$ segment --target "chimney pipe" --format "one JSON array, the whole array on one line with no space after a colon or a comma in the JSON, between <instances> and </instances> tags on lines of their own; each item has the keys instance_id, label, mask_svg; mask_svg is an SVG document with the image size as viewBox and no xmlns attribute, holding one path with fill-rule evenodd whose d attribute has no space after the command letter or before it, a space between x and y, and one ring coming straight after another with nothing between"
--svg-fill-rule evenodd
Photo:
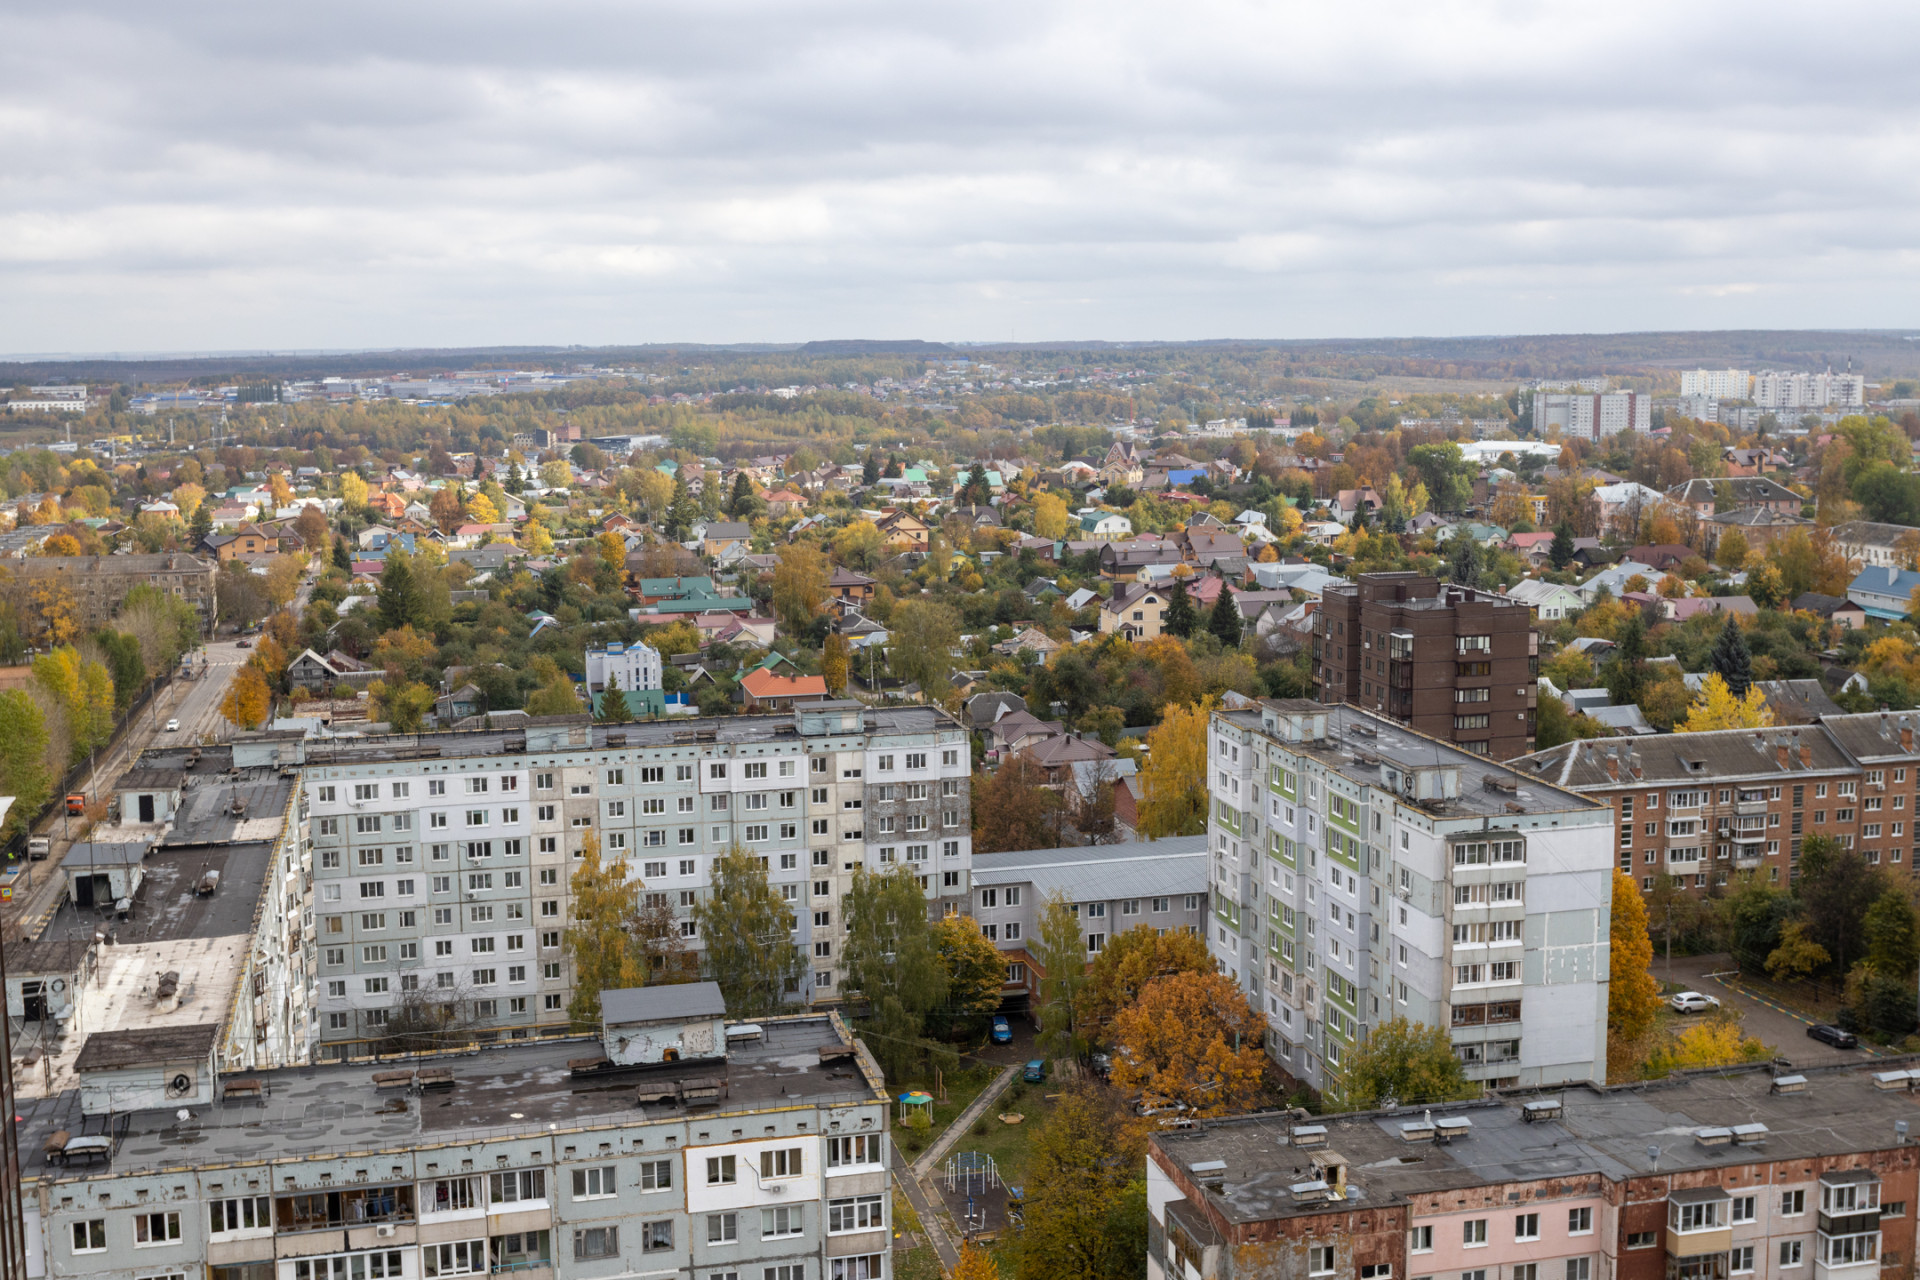
<instances>
[{"instance_id":1,"label":"chimney pipe","mask_svg":"<svg viewBox=\"0 0 1920 1280\"><path fill-rule=\"evenodd\" d=\"M1609 750L1605 758L1605 765L1611 781L1619 782L1620 777L1619 762L1617 757L1613 751Z\"/></svg>"},{"instance_id":2,"label":"chimney pipe","mask_svg":"<svg viewBox=\"0 0 1920 1280\"><path fill-rule=\"evenodd\" d=\"M1776 743L1776 757L1778 766L1782 769L1790 769L1790 748L1785 742Z\"/></svg>"},{"instance_id":3,"label":"chimney pipe","mask_svg":"<svg viewBox=\"0 0 1920 1280\"><path fill-rule=\"evenodd\" d=\"M1900 743L1903 751L1911 752L1913 748L1914 731L1909 717L1903 715L1900 722Z\"/></svg>"}]
</instances>

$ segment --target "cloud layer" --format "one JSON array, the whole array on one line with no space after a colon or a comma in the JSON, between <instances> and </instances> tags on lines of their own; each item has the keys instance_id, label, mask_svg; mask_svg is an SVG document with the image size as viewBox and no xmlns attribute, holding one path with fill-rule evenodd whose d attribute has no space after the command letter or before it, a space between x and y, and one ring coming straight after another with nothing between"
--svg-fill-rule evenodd
<instances>
[{"instance_id":1,"label":"cloud layer","mask_svg":"<svg viewBox=\"0 0 1920 1280\"><path fill-rule=\"evenodd\" d=\"M19 352L912 336L956 340L1309 336L1728 327L1895 326L1912 319L1920 267L1920 135L1908 85L1920 10L1888 4L1418 3L1189 0L1176 4L714 0L275 5L18 0L0 10L0 349Z\"/></svg>"}]
</instances>

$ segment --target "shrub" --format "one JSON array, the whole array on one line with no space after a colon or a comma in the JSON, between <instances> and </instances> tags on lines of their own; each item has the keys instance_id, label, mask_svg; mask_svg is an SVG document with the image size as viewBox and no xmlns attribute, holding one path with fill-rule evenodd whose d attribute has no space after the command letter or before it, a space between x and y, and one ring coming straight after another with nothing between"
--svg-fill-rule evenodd
<instances>
[{"instance_id":1,"label":"shrub","mask_svg":"<svg viewBox=\"0 0 1920 1280\"><path fill-rule=\"evenodd\" d=\"M973 1134L977 1136L983 1136L989 1131L989 1126L986 1120L983 1118L976 1121L972 1127Z\"/></svg>"}]
</instances>

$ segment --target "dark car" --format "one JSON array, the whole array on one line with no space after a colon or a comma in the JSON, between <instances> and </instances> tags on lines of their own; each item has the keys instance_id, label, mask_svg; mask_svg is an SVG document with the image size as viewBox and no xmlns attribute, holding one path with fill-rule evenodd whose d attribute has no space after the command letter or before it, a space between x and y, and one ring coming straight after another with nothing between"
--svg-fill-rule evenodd
<instances>
[{"instance_id":1,"label":"dark car","mask_svg":"<svg viewBox=\"0 0 1920 1280\"><path fill-rule=\"evenodd\" d=\"M1013 1037L1008 1019L1003 1016L995 1016L992 1021L991 1038L994 1043L1001 1044L1011 1043Z\"/></svg>"},{"instance_id":2,"label":"dark car","mask_svg":"<svg viewBox=\"0 0 1920 1280\"><path fill-rule=\"evenodd\" d=\"M1857 1048L1858 1042L1854 1034L1836 1026L1825 1024L1813 1024L1808 1027L1807 1036L1822 1041L1838 1048L1847 1049Z\"/></svg>"}]
</instances>

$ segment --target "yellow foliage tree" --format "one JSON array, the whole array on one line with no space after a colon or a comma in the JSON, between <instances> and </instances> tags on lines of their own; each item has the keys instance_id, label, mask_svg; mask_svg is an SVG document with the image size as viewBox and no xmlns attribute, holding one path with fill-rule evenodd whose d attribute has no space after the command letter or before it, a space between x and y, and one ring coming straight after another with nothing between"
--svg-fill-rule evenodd
<instances>
[{"instance_id":1,"label":"yellow foliage tree","mask_svg":"<svg viewBox=\"0 0 1920 1280\"><path fill-rule=\"evenodd\" d=\"M969 1243L962 1246L956 1266L947 1272L947 1280L1000 1280L1000 1272L997 1265L985 1250Z\"/></svg>"},{"instance_id":2,"label":"yellow foliage tree","mask_svg":"<svg viewBox=\"0 0 1920 1280\"><path fill-rule=\"evenodd\" d=\"M191 483L184 483L175 487L170 498L179 507L182 517L190 521L195 513L206 497L206 491L202 486Z\"/></svg>"},{"instance_id":3,"label":"yellow foliage tree","mask_svg":"<svg viewBox=\"0 0 1920 1280\"><path fill-rule=\"evenodd\" d=\"M342 499L347 509L356 510L365 507L368 500L369 492L367 484L357 473L347 472L341 476L340 489Z\"/></svg>"},{"instance_id":4,"label":"yellow foliage tree","mask_svg":"<svg viewBox=\"0 0 1920 1280\"><path fill-rule=\"evenodd\" d=\"M871 520L861 519L849 523L834 536L832 545L834 553L841 563L857 570L869 569L884 548L884 539L877 527Z\"/></svg>"},{"instance_id":5,"label":"yellow foliage tree","mask_svg":"<svg viewBox=\"0 0 1920 1280\"><path fill-rule=\"evenodd\" d=\"M471 523L491 525L500 522L500 515L491 500L481 493L475 493L467 501L466 506L468 519Z\"/></svg>"},{"instance_id":6,"label":"yellow foliage tree","mask_svg":"<svg viewBox=\"0 0 1920 1280\"><path fill-rule=\"evenodd\" d=\"M828 573L825 559L814 545L807 543L789 543L781 549L773 577L772 601L776 614L789 634L803 629L812 623L825 603Z\"/></svg>"},{"instance_id":7,"label":"yellow foliage tree","mask_svg":"<svg viewBox=\"0 0 1920 1280\"><path fill-rule=\"evenodd\" d=\"M601 560L617 572L624 570L627 552L625 541L619 534L609 530L600 534L596 539L596 547Z\"/></svg>"},{"instance_id":8,"label":"yellow foliage tree","mask_svg":"<svg viewBox=\"0 0 1920 1280\"><path fill-rule=\"evenodd\" d=\"M1068 505L1064 499L1050 493L1043 493L1036 496L1033 501L1034 533L1039 537L1058 540L1065 537L1068 524Z\"/></svg>"},{"instance_id":9,"label":"yellow foliage tree","mask_svg":"<svg viewBox=\"0 0 1920 1280\"><path fill-rule=\"evenodd\" d=\"M1640 890L1630 876L1616 869L1613 875L1610 938L1610 972L1608 1022L1609 1035L1620 1041L1636 1041L1652 1027L1659 1005L1659 987L1651 971L1653 956L1645 906Z\"/></svg>"},{"instance_id":10,"label":"yellow foliage tree","mask_svg":"<svg viewBox=\"0 0 1920 1280\"><path fill-rule=\"evenodd\" d=\"M1767 706L1763 690L1757 685L1751 686L1744 698L1735 697L1717 672L1706 677L1685 721L1675 727L1677 732L1698 732L1727 729L1760 728L1769 726L1774 722L1773 711Z\"/></svg>"},{"instance_id":11,"label":"yellow foliage tree","mask_svg":"<svg viewBox=\"0 0 1920 1280\"><path fill-rule=\"evenodd\" d=\"M1134 1003L1115 1016L1111 1027L1120 1052L1115 1055L1114 1082L1121 1091L1187 1105L1203 1118L1248 1110L1260 1092L1264 1066L1264 1020L1249 1007L1238 986L1223 974L1186 972L1148 982Z\"/></svg>"},{"instance_id":12,"label":"yellow foliage tree","mask_svg":"<svg viewBox=\"0 0 1920 1280\"><path fill-rule=\"evenodd\" d=\"M575 993L569 1008L569 1018L576 1027L598 1026L600 1018L600 997L603 990L636 988L646 985L646 970L631 924L638 911L642 881L629 878L629 866L625 858L615 858L603 864L598 839L590 829L583 835L578 866L570 881L569 923L563 941L573 961Z\"/></svg>"},{"instance_id":13,"label":"yellow foliage tree","mask_svg":"<svg viewBox=\"0 0 1920 1280\"><path fill-rule=\"evenodd\" d=\"M62 533L48 538L42 543L39 554L43 556L58 557L78 556L82 553L79 541L72 534Z\"/></svg>"},{"instance_id":14,"label":"yellow foliage tree","mask_svg":"<svg viewBox=\"0 0 1920 1280\"><path fill-rule=\"evenodd\" d=\"M851 659L851 649L845 637L834 633L826 638L820 662L820 671L829 692L835 697L843 696L846 689Z\"/></svg>"},{"instance_id":15,"label":"yellow foliage tree","mask_svg":"<svg viewBox=\"0 0 1920 1280\"><path fill-rule=\"evenodd\" d=\"M221 715L241 730L258 728L267 718L270 700L266 680L258 670L250 665L243 667L237 672L221 705Z\"/></svg>"},{"instance_id":16,"label":"yellow foliage tree","mask_svg":"<svg viewBox=\"0 0 1920 1280\"><path fill-rule=\"evenodd\" d=\"M1744 1035L1738 1022L1730 1017L1722 1017L1692 1025L1650 1056L1646 1073L1651 1077L1662 1076L1676 1070L1724 1066L1765 1060L1773 1051L1758 1039Z\"/></svg>"},{"instance_id":17,"label":"yellow foliage tree","mask_svg":"<svg viewBox=\"0 0 1920 1280\"><path fill-rule=\"evenodd\" d=\"M1205 829L1209 804L1207 785L1207 735L1213 699L1207 698L1192 706L1166 705L1160 725L1148 734L1149 763L1141 775L1143 796L1139 805L1139 829L1147 837L1201 834Z\"/></svg>"},{"instance_id":18,"label":"yellow foliage tree","mask_svg":"<svg viewBox=\"0 0 1920 1280\"><path fill-rule=\"evenodd\" d=\"M276 472L270 476L269 483L270 499L276 513L292 505L293 492L284 473Z\"/></svg>"},{"instance_id":19,"label":"yellow foliage tree","mask_svg":"<svg viewBox=\"0 0 1920 1280\"><path fill-rule=\"evenodd\" d=\"M554 549L552 538L545 525L539 521L530 519L525 528L522 540L529 555L543 557L551 555Z\"/></svg>"}]
</instances>

